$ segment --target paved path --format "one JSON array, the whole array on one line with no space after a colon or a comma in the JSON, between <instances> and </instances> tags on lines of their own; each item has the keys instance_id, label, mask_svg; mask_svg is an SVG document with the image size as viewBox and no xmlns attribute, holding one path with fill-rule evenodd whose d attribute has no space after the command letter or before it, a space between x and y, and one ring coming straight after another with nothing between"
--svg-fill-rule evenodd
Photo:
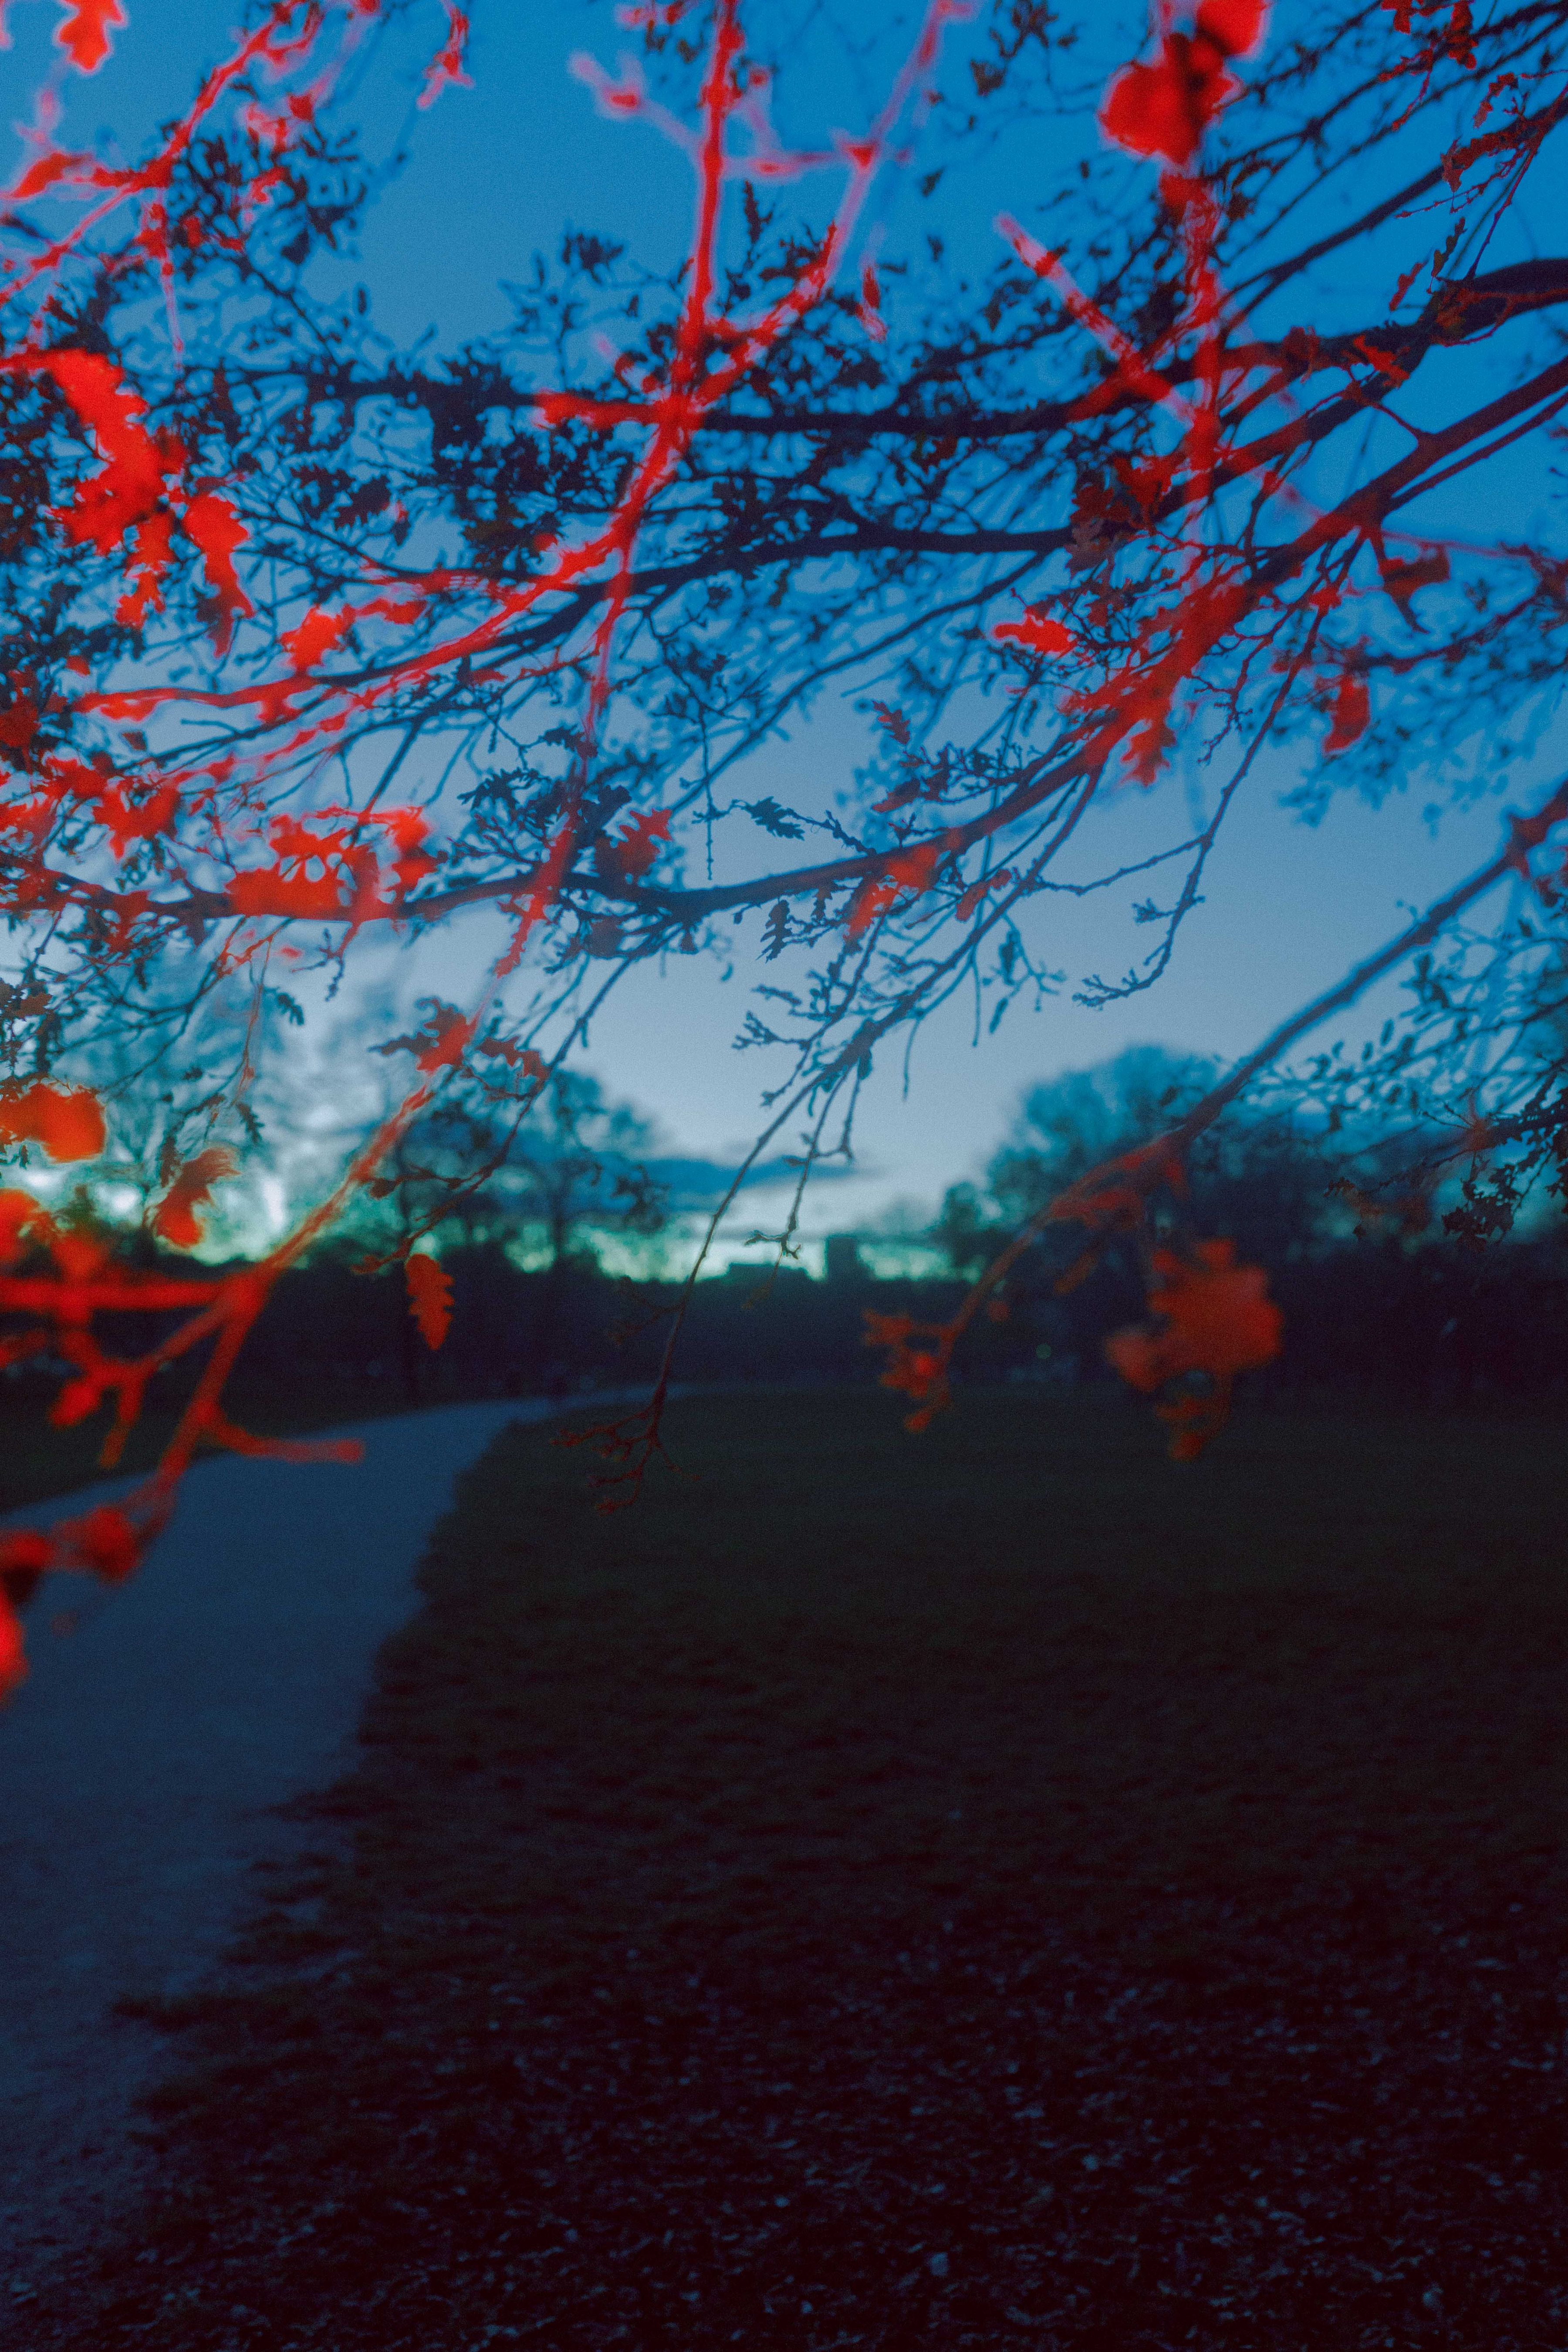
<instances>
[{"instance_id":1,"label":"paved path","mask_svg":"<svg viewBox=\"0 0 1568 2352\"><path fill-rule=\"evenodd\" d=\"M120 1996L184 1990L212 1966L238 1923L256 1863L288 1853L301 1839L268 1809L332 1780L347 1762L378 1645L415 1608L414 1570L457 1476L510 1421L542 1417L550 1407L512 1402L454 1407L361 1425L366 1458L357 1466L215 1459L193 1471L173 1523L135 1580L112 1593L62 1577L27 1614L31 1675L0 1720L0 2338L25 2322L29 2286L92 2237L137 2182L132 2101L165 2062L161 2037L112 2014ZM63 1640L49 1632L50 1612L80 1596L86 1601L78 1632ZM27 1515L35 1519L81 1507L77 1496Z\"/></svg>"}]
</instances>

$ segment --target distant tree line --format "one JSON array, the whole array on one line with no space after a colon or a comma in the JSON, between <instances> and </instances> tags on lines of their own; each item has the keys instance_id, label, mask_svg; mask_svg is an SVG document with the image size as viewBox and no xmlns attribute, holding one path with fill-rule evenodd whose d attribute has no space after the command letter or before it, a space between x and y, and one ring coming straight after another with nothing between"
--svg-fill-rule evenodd
<instances>
[{"instance_id":1,"label":"distant tree line","mask_svg":"<svg viewBox=\"0 0 1568 2352\"><path fill-rule=\"evenodd\" d=\"M573 1076L550 1109L532 1155L475 1192L452 1181L472 1139L448 1137L440 1119L414 1129L353 1223L283 1276L247 1354L242 1403L276 1420L296 1401L316 1414L635 1385L654 1377L679 1282L613 1272L698 1196L679 1188L707 1163L638 1156L658 1139L630 1106L611 1104L592 1080ZM1544 1399L1568 1389L1568 1247L1557 1230L1489 1242L1445 1230L1441 1203L1401 1193L1392 1167L1375 1191L1379 1138L1354 1138L1363 1186L1352 1186L1294 1098L1274 1108L1203 1139L1191 1171L1206 1229L1232 1235L1243 1258L1264 1265L1287 1322L1282 1357L1248 1384L1258 1401L1325 1391L1368 1392L1422 1405L1486 1398ZM953 1185L926 1238L942 1273L879 1278L853 1233L828 1238L821 1274L742 1263L695 1287L681 1353L681 1377L695 1382L875 1381L880 1360L864 1345L866 1310L937 1322L951 1313L1000 1238L1079 1173L1154 1134L1211 1080L1208 1064L1147 1046L1030 1090L983 1181ZM1004 1319L978 1323L967 1340L959 1376L971 1382L1117 1383L1103 1357L1104 1334L1144 1314L1143 1279L1130 1245L1113 1239L1083 1280L1068 1277L1082 1236L1052 1227L1009 1282ZM438 1354L426 1348L411 1314L398 1251L415 1229L432 1234L453 1288L452 1328ZM47 1368L17 1366L2 1386L14 1412L52 1392ZM160 1375L172 1405L188 1372ZM161 1255L150 1232L141 1252L150 1265Z\"/></svg>"},{"instance_id":2,"label":"distant tree line","mask_svg":"<svg viewBox=\"0 0 1568 2352\"><path fill-rule=\"evenodd\" d=\"M1318 1115L1304 1089L1281 1084L1272 1100L1207 1132L1192 1150L1189 1176L1205 1230L1232 1237L1240 1259L1263 1265L1286 1320L1281 1357L1248 1381L1253 1396L1331 1389L1382 1392L1421 1402L1458 1402L1483 1395L1542 1397L1568 1388L1568 1241L1559 1203L1550 1199L1507 1237L1479 1244L1462 1178L1442 1192L1404 1174L1431 1165L1430 1138L1393 1135L1369 1116L1354 1129ZM1009 1232L1086 1171L1161 1133L1214 1083L1215 1065L1150 1045L1029 1090L1011 1135L989 1164L984 1183L951 1187L932 1234L957 1275L983 1266ZM1103 1377L1103 1333L1142 1314L1142 1277L1129 1244L1111 1241L1085 1281L1061 1288L1082 1243L1074 1227L1048 1229L1010 1286L1009 1318L1016 1365L1033 1334L1042 1370L1065 1357L1079 1377Z\"/></svg>"}]
</instances>

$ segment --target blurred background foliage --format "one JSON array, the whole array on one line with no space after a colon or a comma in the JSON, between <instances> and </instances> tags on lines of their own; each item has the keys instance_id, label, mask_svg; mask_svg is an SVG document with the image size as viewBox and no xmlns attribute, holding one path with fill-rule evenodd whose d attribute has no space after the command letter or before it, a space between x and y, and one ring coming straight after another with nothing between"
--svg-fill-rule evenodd
<instances>
[{"instance_id":1,"label":"blurred background foliage","mask_svg":"<svg viewBox=\"0 0 1568 2352\"><path fill-rule=\"evenodd\" d=\"M764 1235L746 1256L748 1194L773 1196L796 1180L787 1159L741 1166L682 1153L634 1103L614 1099L590 1072L559 1073L529 1118L525 1145L478 1187L469 1180L497 1143L495 1106L458 1089L410 1130L377 1188L307 1261L284 1276L247 1350L233 1399L240 1418L261 1429L321 1423L467 1398L586 1392L649 1381L657 1369L701 1226L721 1211L730 1262L695 1286L681 1341L678 1377L695 1383L874 1382L880 1361L863 1343L865 1311L942 1320L1011 1230L1076 1176L1155 1135L1213 1080L1212 1064L1150 1045L1028 1088L980 1176L951 1185L935 1213L910 1202L880 1227L806 1237L781 1268ZM1302 1091L1283 1088L1200 1139L1193 1156L1190 1206L1197 1231L1232 1236L1242 1259L1263 1265L1286 1319L1280 1360L1244 1383L1244 1401L1265 1406L1340 1392L1425 1406L1545 1401L1568 1391L1568 1255L1555 1202L1538 1202L1508 1237L1479 1242L1467 1227L1462 1172L1435 1192L1401 1190L1399 1160L1423 1142L1379 1129L1370 1111L1333 1134ZM1008 1282L1004 1319L975 1324L958 1360L960 1381L1051 1391L1118 1381L1104 1361L1104 1335L1145 1315L1142 1275L1129 1244L1113 1237L1086 1280L1058 1287L1083 1245L1080 1228L1050 1225ZM100 1428L50 1431L46 1417L58 1370L37 1361L0 1377L9 1463L2 1501L89 1475ZM453 1328L438 1355L426 1349L409 1314L399 1254L413 1240L437 1250L455 1286ZM145 1100L140 1128L106 1163L96 1190L139 1186L145 1203L161 1131ZM153 1445L193 1375L179 1369L153 1381L142 1444ZM89 1183L62 1205L84 1225L98 1214ZM231 1229L203 1254L221 1265L244 1262ZM163 1254L144 1222L138 1247L148 1265ZM122 1340L145 1346L152 1318L140 1317Z\"/></svg>"}]
</instances>

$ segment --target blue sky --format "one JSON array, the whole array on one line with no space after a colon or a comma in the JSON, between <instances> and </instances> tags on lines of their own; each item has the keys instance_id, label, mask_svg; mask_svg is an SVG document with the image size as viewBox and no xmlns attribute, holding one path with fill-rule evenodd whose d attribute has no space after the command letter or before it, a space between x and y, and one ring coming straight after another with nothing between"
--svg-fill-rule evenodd
<instances>
[{"instance_id":1,"label":"blue sky","mask_svg":"<svg viewBox=\"0 0 1568 2352\"><path fill-rule=\"evenodd\" d=\"M1266 1028L1397 927L1408 904L1426 900L1491 852L1501 819L1495 796L1431 824L1420 776L1379 811L1342 795L1313 828L1279 809L1298 772L1280 762L1261 769L1230 820L1172 971L1155 992L1096 1013L1072 1004L1072 988L1089 970L1118 973L1151 942L1129 919L1137 888L1064 912L1049 950L1068 982L1037 1014L1015 1006L995 1036L972 1046L969 1014L956 1005L934 1018L914 1045L907 1096L899 1057L889 1056L863 1106L858 1180L824 1191L809 1223L820 1231L873 1217L900 1195L933 1204L945 1182L974 1171L1003 1134L1022 1087L1147 1038L1228 1056L1245 1050ZM690 208L686 165L646 127L605 121L566 61L581 47L611 67L626 37L594 0L475 0L471 90L448 90L428 113L412 114L420 68L441 37L443 12L428 0L373 60L361 110L384 146L411 130L413 162L374 215L353 274L367 280L380 324L405 341L434 327L437 347L500 327L507 314L501 281L524 275L535 247L555 248L568 225L622 237L656 267L680 252ZM729 1051L760 970L753 926L728 979L710 959L672 959L665 975L625 994L595 1027L587 1059L610 1086L647 1108L684 1149L723 1153L755 1132L760 1073L755 1058ZM102 74L68 88L67 141L113 128L129 149L152 114L179 103L197 65L226 47L231 10L213 0L127 0L131 23ZM889 255L935 226L963 254L991 256L993 213L1005 203L1026 222L1046 187L1039 141L1018 133L963 155L936 207L919 204L907 182L890 188L880 228ZM810 43L817 11L804 8L780 106L789 130L810 136L860 111L855 83L876 73ZM789 800L791 777L819 777L864 755L864 721L827 708L785 743L757 756L744 789ZM1110 796L1088 827L1081 870L1100 869L1150 847L1148 798L1130 787ZM0 61L14 121L24 110L56 12L35 2L14 12L17 47ZM456 994L480 966L486 934L482 926L428 943L420 959L422 982ZM1095 18L1110 55L1131 56L1141 42L1141 11ZM1339 289L1358 317L1387 289L1356 283ZM1178 829L1184 787L1179 772L1158 784ZM965 32L960 27L950 74L961 75ZM1524 798L1530 767L1515 773L1510 796ZM1050 169L1067 160L1053 133Z\"/></svg>"}]
</instances>

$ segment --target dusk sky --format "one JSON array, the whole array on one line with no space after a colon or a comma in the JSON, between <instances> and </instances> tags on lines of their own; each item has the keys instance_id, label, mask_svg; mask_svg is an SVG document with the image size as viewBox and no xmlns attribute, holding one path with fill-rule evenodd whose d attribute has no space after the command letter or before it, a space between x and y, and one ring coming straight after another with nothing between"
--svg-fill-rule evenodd
<instances>
[{"instance_id":1,"label":"dusk sky","mask_svg":"<svg viewBox=\"0 0 1568 2352\"><path fill-rule=\"evenodd\" d=\"M1148 1039L1229 1057L1399 926L1405 907L1426 900L1493 851L1501 814L1479 733L1471 764L1483 791L1471 809L1429 817L1430 782L1420 775L1379 812L1345 794L1311 827L1279 808L1298 770L1267 763L1232 815L1171 972L1154 992L1096 1013L1071 1003L1085 973L1119 976L1151 942L1129 919L1137 885L1087 902L1061 900L1051 953L1067 982L1037 1014L1015 1006L996 1035L971 1047L971 1013L952 1005L916 1039L906 1097L900 1056L886 1057L865 1100L858 1134L860 1175L822 1192L807 1225L818 1231L871 1217L899 1196L934 1205L945 1183L976 1171L1004 1132L1023 1086ZM535 248L556 249L568 225L620 237L657 267L677 257L689 219L689 181L685 162L646 126L606 121L566 60L584 47L612 69L625 42L609 8L579 0L477 0L469 62L475 88L447 91L428 112L413 113L420 70L440 38L444 17L431 0L367 59L359 112L384 150L410 124L413 161L378 207L350 274L369 283L375 321L402 342L434 328L433 353L506 322L501 280L524 277ZM760 969L756 923L741 935L728 980L711 958L671 959L667 973L630 985L595 1030L586 1061L608 1084L655 1114L681 1148L723 1153L750 1139L765 1071L729 1050ZM211 0L133 0L112 61L94 80L67 89L66 142L117 131L129 151L151 115L183 104L196 67L226 46L231 11ZM994 249L992 215L1005 203L1028 224L1045 169L1062 166L1062 138L1052 130L1050 167L1023 131L960 160L934 202L921 204L907 173L880 209L884 255L918 247L936 226L953 250L984 265ZM868 744L864 718L826 703L789 742L757 756L743 788L786 801L827 795ZM777 110L788 134L855 125L860 79L826 34L820 11L802 9ZM1085 830L1083 876L1151 848L1149 795L1123 785ZM481 924L426 944L418 960L422 982L458 994L499 934ZM54 13L36 5L13 11L16 45L4 64L16 119L35 82ZM1140 10L1107 21L1108 57L1134 55L1142 38ZM1561 730L1509 780L1510 798L1521 801L1563 743ZM1154 790L1169 805L1169 839L1185 828L1180 761ZM951 38L944 82L966 86L965 46L975 35L961 25ZM1496 471L1479 505L1460 524L1498 531ZM1380 289L1346 287L1358 315L1373 315ZM1100 169L1132 176L1128 160L1100 153ZM1388 1007L1385 1000L1349 1026L1358 1035ZM1506 536L1524 536L1531 516L1508 516ZM1101 153L1086 122L1084 152Z\"/></svg>"}]
</instances>

